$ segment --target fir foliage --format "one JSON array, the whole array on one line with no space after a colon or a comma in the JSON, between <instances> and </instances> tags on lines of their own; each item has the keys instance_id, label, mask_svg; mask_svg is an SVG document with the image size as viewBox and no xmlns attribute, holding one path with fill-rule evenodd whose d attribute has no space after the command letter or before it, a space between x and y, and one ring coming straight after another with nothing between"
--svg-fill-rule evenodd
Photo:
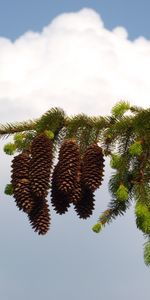
<instances>
[{"instance_id":1,"label":"fir foliage","mask_svg":"<svg viewBox=\"0 0 150 300\"><path fill-rule=\"evenodd\" d=\"M63 110L60 108L52 108L52 109L46 112L37 122L36 127L36 131L39 133L46 131L44 130L49 130L53 132L54 135L57 135L60 130L64 127L65 118L65 114Z\"/></svg>"},{"instance_id":2,"label":"fir foliage","mask_svg":"<svg viewBox=\"0 0 150 300\"><path fill-rule=\"evenodd\" d=\"M126 112L130 109L130 106L129 102L121 101L115 105L112 109L112 115L114 115L116 117L120 117Z\"/></svg>"},{"instance_id":3,"label":"fir foliage","mask_svg":"<svg viewBox=\"0 0 150 300\"><path fill-rule=\"evenodd\" d=\"M0 124L0 137L7 137L13 134L30 130L34 130L37 123L37 120L33 121L29 120L31 121L21 122L20 123L18 122L14 123Z\"/></svg>"}]
</instances>

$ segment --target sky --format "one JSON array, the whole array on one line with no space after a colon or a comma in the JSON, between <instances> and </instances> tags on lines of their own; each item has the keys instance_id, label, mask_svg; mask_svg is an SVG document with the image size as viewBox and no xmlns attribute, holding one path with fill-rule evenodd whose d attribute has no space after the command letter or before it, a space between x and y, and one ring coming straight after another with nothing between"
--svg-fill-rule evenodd
<instances>
[{"instance_id":1,"label":"sky","mask_svg":"<svg viewBox=\"0 0 150 300\"><path fill-rule=\"evenodd\" d=\"M100 1L91 0L69 1L22 1L0 0L0 123L26 120L38 117L51 107L62 107L68 115L84 112L89 115L104 115L109 114L113 105L120 100L127 100L131 103L145 107L149 107L150 89L149 85L150 71L150 22L149 17L150 1ZM47 235L42 237L33 232L28 223L26 216L18 210L12 197L5 196L3 191L6 183L10 181L10 171L11 157L7 157L3 152L3 145L7 142L2 139L0 153L1 175L0 200L0 218L1 222L0 231L1 240L0 277L0 295L3 300L14 299L18 300L45 299L80 300L84 299L91 300L108 299L117 300L124 299L148 300L150 292L149 279L149 270L143 263L143 248L144 240L141 233L136 229L133 206L125 215L108 226L98 235L92 232L91 228L97 220L100 213L106 208L110 198L107 187L108 182L111 172L107 160L105 168L105 176L103 186L95 193L96 203L95 210L91 218L85 221L79 220L72 208L63 216L56 215L51 208L52 222L51 229Z\"/></svg>"}]
</instances>

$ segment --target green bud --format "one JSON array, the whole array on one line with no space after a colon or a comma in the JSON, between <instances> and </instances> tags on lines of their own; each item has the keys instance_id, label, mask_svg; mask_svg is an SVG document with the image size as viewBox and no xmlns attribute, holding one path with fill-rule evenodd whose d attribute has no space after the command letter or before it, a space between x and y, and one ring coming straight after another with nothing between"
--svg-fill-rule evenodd
<instances>
[{"instance_id":1,"label":"green bud","mask_svg":"<svg viewBox=\"0 0 150 300\"><path fill-rule=\"evenodd\" d=\"M150 266L150 241L149 241L145 243L144 250L144 261L147 266Z\"/></svg>"},{"instance_id":2,"label":"green bud","mask_svg":"<svg viewBox=\"0 0 150 300\"><path fill-rule=\"evenodd\" d=\"M16 145L12 143L9 143L5 145L3 149L5 153L9 155L13 155L15 153L16 149Z\"/></svg>"},{"instance_id":3,"label":"green bud","mask_svg":"<svg viewBox=\"0 0 150 300\"><path fill-rule=\"evenodd\" d=\"M50 139L54 139L54 133L50 130L45 130L44 132L46 136Z\"/></svg>"},{"instance_id":4,"label":"green bud","mask_svg":"<svg viewBox=\"0 0 150 300\"><path fill-rule=\"evenodd\" d=\"M141 141L136 141L136 142L132 144L129 148L129 154L132 156L137 156L141 155L143 151L141 143Z\"/></svg>"},{"instance_id":5,"label":"green bud","mask_svg":"<svg viewBox=\"0 0 150 300\"><path fill-rule=\"evenodd\" d=\"M147 234L150 234L150 207L149 207L145 204L141 202L137 202L135 208L136 220L136 224L139 229L143 232Z\"/></svg>"},{"instance_id":6,"label":"green bud","mask_svg":"<svg viewBox=\"0 0 150 300\"><path fill-rule=\"evenodd\" d=\"M143 217L150 217L150 213L149 209L145 203L138 201L137 200L135 208L135 212L137 216L141 217L145 216Z\"/></svg>"},{"instance_id":7,"label":"green bud","mask_svg":"<svg viewBox=\"0 0 150 300\"><path fill-rule=\"evenodd\" d=\"M118 169L118 168L120 165L121 157L120 156L116 154L112 154L110 164L111 168Z\"/></svg>"},{"instance_id":8,"label":"green bud","mask_svg":"<svg viewBox=\"0 0 150 300\"><path fill-rule=\"evenodd\" d=\"M92 228L93 231L97 233L99 233L102 229L102 223L99 223L95 224Z\"/></svg>"},{"instance_id":9,"label":"green bud","mask_svg":"<svg viewBox=\"0 0 150 300\"><path fill-rule=\"evenodd\" d=\"M124 201L128 200L128 189L122 184L121 183L116 193L117 199L120 201Z\"/></svg>"},{"instance_id":10,"label":"green bud","mask_svg":"<svg viewBox=\"0 0 150 300\"><path fill-rule=\"evenodd\" d=\"M13 193L13 188L12 184L7 184L5 188L5 191L4 191L6 195L12 195Z\"/></svg>"},{"instance_id":11,"label":"green bud","mask_svg":"<svg viewBox=\"0 0 150 300\"><path fill-rule=\"evenodd\" d=\"M17 142L22 142L22 141L24 138L25 137L23 133L18 133L14 135L14 141Z\"/></svg>"}]
</instances>

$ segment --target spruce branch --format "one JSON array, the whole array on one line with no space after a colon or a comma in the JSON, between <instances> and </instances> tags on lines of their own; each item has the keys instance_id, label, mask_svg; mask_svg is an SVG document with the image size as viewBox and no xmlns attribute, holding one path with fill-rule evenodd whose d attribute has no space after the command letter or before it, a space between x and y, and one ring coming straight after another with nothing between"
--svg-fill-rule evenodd
<instances>
[{"instance_id":1,"label":"spruce branch","mask_svg":"<svg viewBox=\"0 0 150 300\"><path fill-rule=\"evenodd\" d=\"M130 109L130 105L129 102L123 101L121 101L115 105L112 109L112 115L116 116L114 117L119 117L123 116L125 112L126 112Z\"/></svg>"},{"instance_id":2,"label":"spruce branch","mask_svg":"<svg viewBox=\"0 0 150 300\"><path fill-rule=\"evenodd\" d=\"M31 120L29 121L12 123L8 123L3 125L4 124L0 124L0 138L3 137L7 137L18 132L18 133L26 131L35 130L36 126L36 121L31 121Z\"/></svg>"},{"instance_id":3,"label":"spruce branch","mask_svg":"<svg viewBox=\"0 0 150 300\"><path fill-rule=\"evenodd\" d=\"M30 171L30 175L32 174L31 165L28 171L27 164L27 156L30 161L33 155L31 150L35 140L41 135L52 147L52 158L57 157L57 154L65 141L69 140L74 141L79 149L79 167L76 173L76 181L74 184L74 188L71 192L78 196L78 198L83 198L84 185L83 174L83 158L88 148L93 145L101 147L103 155L110 157L110 165L114 170L110 178L108 186L111 198L107 208L100 216L98 222L93 226L92 230L97 233L101 231L104 226L125 213L134 199L135 203L135 217L137 227L142 230L143 234L149 237L150 233L150 133L150 108L146 109L135 106L131 106L127 101L121 101L113 107L110 115L104 116L88 116L85 114L80 114L72 116L67 116L62 108L56 107L50 109L38 119L20 122L0 124L0 137L8 137L13 134L13 141L3 147L6 154L13 155L17 152L24 156L25 162L24 169L20 170L20 176L16 171L17 185L14 193L11 184L8 184L5 189L5 193L11 195L13 194L22 197L22 190L20 190L20 185L24 187L24 198L28 189L29 193L32 185L30 180L31 175L27 181L28 174L26 172ZM49 217L47 203L43 202L42 206L38 208L34 205L33 215L36 226L41 224L43 235L48 231ZM74 161L74 154L72 150L67 156L63 153L67 167L67 178L66 189L72 178L72 165ZM97 166L97 160L94 160L93 166L90 167L91 180L94 180L98 174L103 175L102 168ZM64 194L60 190L57 195L61 196L59 200L60 206L60 211L62 211L63 202L62 199L66 199L69 206L71 194ZM150 265L150 241L145 246L144 255L145 264ZM40 148L43 154L38 156L39 147L36 148L38 160L44 164L45 160L42 156L46 157L47 153L44 146L41 141ZM89 201L93 200L93 191L90 191L91 181L86 192ZM52 189L57 190L57 185L60 179L60 173L54 182L56 186L51 185ZM45 181L45 169L48 163L44 167L39 164L41 168L43 176L43 185ZM94 207L93 202L89 202L89 209L91 214ZM32 160L35 170L38 170L37 161ZM38 186L37 179L35 177L35 185ZM72 162L68 165L68 157ZM49 188L49 183L47 182L45 187ZM66 180L62 177L63 185ZM43 222L43 216L47 220ZM39 175L38 180L42 181ZM40 201L45 201L45 199L40 199ZM32 189L31 196L34 194ZM25 173L27 177L23 177ZM42 211L42 216L39 212ZM28 203L26 198L26 204ZM29 220L33 223L33 220Z\"/></svg>"},{"instance_id":4,"label":"spruce branch","mask_svg":"<svg viewBox=\"0 0 150 300\"><path fill-rule=\"evenodd\" d=\"M65 123L65 112L60 108L52 108L43 115L42 116L36 123L36 131L39 132L39 133L44 131L45 130L50 130L56 135L58 134L60 130L64 127Z\"/></svg>"}]
</instances>

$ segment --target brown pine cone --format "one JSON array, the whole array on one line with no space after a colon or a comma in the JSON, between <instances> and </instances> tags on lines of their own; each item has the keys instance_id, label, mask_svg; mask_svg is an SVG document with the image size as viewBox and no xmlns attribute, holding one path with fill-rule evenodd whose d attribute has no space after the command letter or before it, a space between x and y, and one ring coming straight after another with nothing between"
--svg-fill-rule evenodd
<instances>
[{"instance_id":1,"label":"brown pine cone","mask_svg":"<svg viewBox=\"0 0 150 300\"><path fill-rule=\"evenodd\" d=\"M22 153L16 156L15 156L12 162L12 166L11 164L12 170L11 181L13 188L13 192L16 204L20 210L22 210L27 213L28 213L32 210L33 204L33 199L31 194L30 185L29 174L30 158L28 153Z\"/></svg>"},{"instance_id":2,"label":"brown pine cone","mask_svg":"<svg viewBox=\"0 0 150 300\"><path fill-rule=\"evenodd\" d=\"M80 195L82 194L81 183L77 181L74 183L74 189L68 194L68 198L70 203L74 203L75 204L80 201L82 196Z\"/></svg>"},{"instance_id":3,"label":"brown pine cone","mask_svg":"<svg viewBox=\"0 0 150 300\"><path fill-rule=\"evenodd\" d=\"M100 147L96 144L91 144L86 150L83 156L82 161L82 180L83 184L93 191L95 191L101 184L103 179L104 167L104 158L101 147Z\"/></svg>"},{"instance_id":4,"label":"brown pine cone","mask_svg":"<svg viewBox=\"0 0 150 300\"><path fill-rule=\"evenodd\" d=\"M54 169L52 177L52 184L51 197L51 201L52 205L57 213L59 214L63 214L68 211L68 209L70 205L67 195L58 188L59 172L59 168L58 164L57 164Z\"/></svg>"},{"instance_id":5,"label":"brown pine cone","mask_svg":"<svg viewBox=\"0 0 150 300\"><path fill-rule=\"evenodd\" d=\"M79 169L80 165L80 155L79 148L76 142L72 140L65 140L60 149L59 155L58 172L59 173L57 183L58 189L67 194L73 189L74 189L74 185L77 179Z\"/></svg>"},{"instance_id":6,"label":"brown pine cone","mask_svg":"<svg viewBox=\"0 0 150 300\"><path fill-rule=\"evenodd\" d=\"M47 196L49 187L50 178L52 166L53 152L53 142L44 134L38 134L34 139L31 145L31 157L30 170L30 174L31 188L34 195L38 197L44 198Z\"/></svg>"},{"instance_id":7,"label":"brown pine cone","mask_svg":"<svg viewBox=\"0 0 150 300\"><path fill-rule=\"evenodd\" d=\"M32 210L28 215L30 223L35 232L38 232L39 235L43 235L47 233L49 229L50 225L50 212L48 204L46 200L44 201L43 201L40 199L34 199L35 204Z\"/></svg>"},{"instance_id":8,"label":"brown pine cone","mask_svg":"<svg viewBox=\"0 0 150 300\"><path fill-rule=\"evenodd\" d=\"M80 201L79 201L76 203L74 203L75 211L76 211L79 218L86 219L92 215L94 208L94 201L95 201L93 192L88 188L84 186L82 186L82 193Z\"/></svg>"}]
</instances>

